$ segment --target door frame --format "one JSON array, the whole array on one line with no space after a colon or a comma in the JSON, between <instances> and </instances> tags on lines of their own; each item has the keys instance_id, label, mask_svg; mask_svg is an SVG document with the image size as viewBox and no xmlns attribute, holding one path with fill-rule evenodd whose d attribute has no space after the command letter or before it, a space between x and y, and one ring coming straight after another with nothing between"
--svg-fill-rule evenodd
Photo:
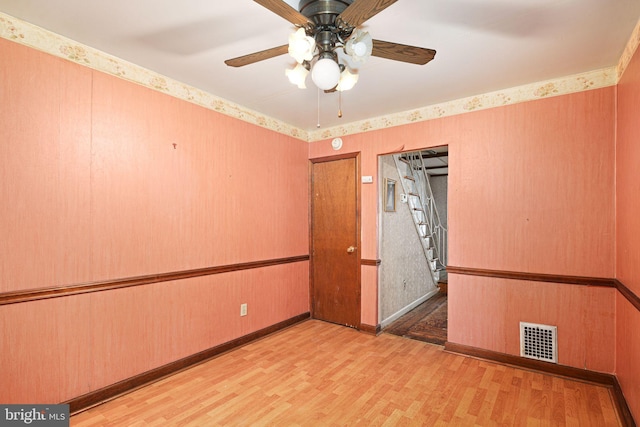
<instances>
[{"instance_id":1,"label":"door frame","mask_svg":"<svg viewBox=\"0 0 640 427\"><path fill-rule=\"evenodd\" d=\"M356 274L357 280L357 286L359 290L358 297L358 321L355 329L361 330L362 321L362 289L361 268L362 264L361 247L361 171L360 152L354 152L337 155L314 158L309 160L308 200L309 244L310 263L309 266L309 300L310 314L311 318L315 318L313 299L314 291L314 268L313 245L314 226L313 219L313 180L314 164L342 160L351 158L355 159L355 167L356 183L355 187L356 207L356 242L357 248L356 255L358 259L358 266Z\"/></svg>"}]
</instances>

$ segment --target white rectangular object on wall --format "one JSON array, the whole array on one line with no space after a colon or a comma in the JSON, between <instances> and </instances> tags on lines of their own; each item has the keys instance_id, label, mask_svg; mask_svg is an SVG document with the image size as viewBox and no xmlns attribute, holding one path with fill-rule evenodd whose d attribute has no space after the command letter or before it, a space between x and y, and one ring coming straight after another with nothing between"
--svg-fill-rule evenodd
<instances>
[{"instance_id":1,"label":"white rectangular object on wall","mask_svg":"<svg viewBox=\"0 0 640 427\"><path fill-rule=\"evenodd\" d=\"M520 322L520 355L523 357L550 362L557 363L557 327L553 326L538 324L524 322Z\"/></svg>"}]
</instances>

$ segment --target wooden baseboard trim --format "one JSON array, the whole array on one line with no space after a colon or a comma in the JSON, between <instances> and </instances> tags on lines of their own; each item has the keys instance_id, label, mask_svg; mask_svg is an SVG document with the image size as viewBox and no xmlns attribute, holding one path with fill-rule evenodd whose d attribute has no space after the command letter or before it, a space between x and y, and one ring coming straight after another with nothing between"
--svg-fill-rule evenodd
<instances>
[{"instance_id":1,"label":"wooden baseboard trim","mask_svg":"<svg viewBox=\"0 0 640 427\"><path fill-rule=\"evenodd\" d=\"M592 371L530 359L508 354L493 351L449 342L445 343L445 350L451 352L493 361L504 364L544 372L546 373L594 383L607 386L613 386L615 379L614 375Z\"/></svg>"},{"instance_id":2,"label":"wooden baseboard trim","mask_svg":"<svg viewBox=\"0 0 640 427\"><path fill-rule=\"evenodd\" d=\"M636 427L636 423L634 419L630 409L625 398L621 387L616 376L612 391L614 403L615 403L619 415L623 424L628 427Z\"/></svg>"},{"instance_id":3,"label":"wooden baseboard trim","mask_svg":"<svg viewBox=\"0 0 640 427\"><path fill-rule=\"evenodd\" d=\"M615 375L586 370L568 366L554 364L550 363L492 351L450 342L445 342L445 351L495 362L516 367L564 377L577 380L586 381L610 388L619 415L625 426L630 426L635 427L636 425L621 388Z\"/></svg>"},{"instance_id":4,"label":"wooden baseboard trim","mask_svg":"<svg viewBox=\"0 0 640 427\"><path fill-rule=\"evenodd\" d=\"M103 388L69 400L61 403L70 404L70 414L77 413L125 394L201 363L234 349L308 319L311 313L307 312L252 333L165 365L140 374Z\"/></svg>"},{"instance_id":5,"label":"wooden baseboard trim","mask_svg":"<svg viewBox=\"0 0 640 427\"><path fill-rule=\"evenodd\" d=\"M381 332L381 325L379 325L379 324L375 326L366 324L361 324L359 330L362 332L373 335L379 335Z\"/></svg>"},{"instance_id":6,"label":"wooden baseboard trim","mask_svg":"<svg viewBox=\"0 0 640 427\"><path fill-rule=\"evenodd\" d=\"M310 259L309 255L308 255L243 263L164 273L94 282L19 291L0 293L0 306L5 305L81 294L86 293L97 292L151 284L160 282L173 281L210 275L260 268L284 264L306 261Z\"/></svg>"}]
</instances>

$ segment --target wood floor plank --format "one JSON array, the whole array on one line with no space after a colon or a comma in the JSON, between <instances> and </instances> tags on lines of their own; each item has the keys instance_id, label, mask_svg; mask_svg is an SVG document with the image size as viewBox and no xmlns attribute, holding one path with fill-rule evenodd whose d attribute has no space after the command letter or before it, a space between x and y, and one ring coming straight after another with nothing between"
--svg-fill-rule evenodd
<instances>
[{"instance_id":1,"label":"wood floor plank","mask_svg":"<svg viewBox=\"0 0 640 427\"><path fill-rule=\"evenodd\" d=\"M71 417L71 426L130 426L134 425L193 426L243 425L258 426L360 425L364 426L475 425L499 425L620 426L609 388L566 379L445 352L438 346L388 334L373 336L325 322L309 320L113 400Z\"/></svg>"}]
</instances>

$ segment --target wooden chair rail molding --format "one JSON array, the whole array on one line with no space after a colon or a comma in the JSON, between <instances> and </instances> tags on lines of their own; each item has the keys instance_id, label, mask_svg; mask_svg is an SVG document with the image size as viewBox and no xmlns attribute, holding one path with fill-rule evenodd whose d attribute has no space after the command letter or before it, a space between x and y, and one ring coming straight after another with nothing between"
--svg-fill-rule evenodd
<instances>
[{"instance_id":1,"label":"wooden chair rail molding","mask_svg":"<svg viewBox=\"0 0 640 427\"><path fill-rule=\"evenodd\" d=\"M640 312L640 297L634 293L627 287L621 282L616 279L615 281L618 291Z\"/></svg>"},{"instance_id":2,"label":"wooden chair rail molding","mask_svg":"<svg viewBox=\"0 0 640 427\"><path fill-rule=\"evenodd\" d=\"M231 272L305 261L309 260L309 255L266 260L188 270L117 279L95 282L75 284L63 286L33 289L20 291L0 293L0 306L5 305L45 299L62 297L86 293L96 292L157 283Z\"/></svg>"},{"instance_id":3,"label":"wooden chair rail molding","mask_svg":"<svg viewBox=\"0 0 640 427\"><path fill-rule=\"evenodd\" d=\"M587 286L611 287L617 289L636 309L640 311L640 297L637 295L617 279L579 276L574 276L534 273L493 270L452 266L447 266L447 272L454 274L467 275L529 281L546 282Z\"/></svg>"}]
</instances>

